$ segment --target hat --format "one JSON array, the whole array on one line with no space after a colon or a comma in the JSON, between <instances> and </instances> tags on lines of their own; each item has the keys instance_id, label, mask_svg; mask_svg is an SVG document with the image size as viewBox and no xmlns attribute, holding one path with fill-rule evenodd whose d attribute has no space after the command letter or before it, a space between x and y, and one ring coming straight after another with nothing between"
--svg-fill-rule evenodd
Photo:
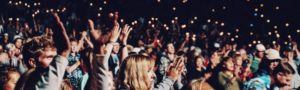
<instances>
[{"instance_id":1,"label":"hat","mask_svg":"<svg viewBox=\"0 0 300 90\"><path fill-rule=\"evenodd\" d=\"M266 49L264 45L262 44L257 44L256 46L256 50L259 51L265 51Z\"/></svg>"},{"instance_id":2,"label":"hat","mask_svg":"<svg viewBox=\"0 0 300 90\"><path fill-rule=\"evenodd\" d=\"M265 51L266 54L266 58L270 60L279 59L281 59L279 51L278 51L274 49L269 49Z\"/></svg>"}]
</instances>

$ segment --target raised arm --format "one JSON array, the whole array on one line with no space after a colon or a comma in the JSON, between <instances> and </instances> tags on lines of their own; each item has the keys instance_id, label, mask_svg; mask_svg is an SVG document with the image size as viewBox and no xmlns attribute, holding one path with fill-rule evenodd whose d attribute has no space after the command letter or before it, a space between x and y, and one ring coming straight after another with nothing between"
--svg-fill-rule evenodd
<instances>
[{"instance_id":1,"label":"raised arm","mask_svg":"<svg viewBox=\"0 0 300 90\"><path fill-rule=\"evenodd\" d=\"M64 57L68 57L69 53L70 53L71 47L68 35L67 34L64 26L57 13L54 13L53 15L56 23L54 28L56 28L52 31L54 32L53 36L54 34L53 38L54 38L55 45L58 51L58 54L64 56Z\"/></svg>"},{"instance_id":2,"label":"raised arm","mask_svg":"<svg viewBox=\"0 0 300 90\"><path fill-rule=\"evenodd\" d=\"M105 49L106 53L102 53L101 48L103 48L103 42L101 42L101 40L104 35L102 36L100 35L102 34L94 30L94 24L92 20L89 20L89 22L91 30L91 39L95 41L93 41L94 49L94 56L92 62L92 67L91 84L91 88L89 89L96 90L110 90L111 88L109 85L110 81L108 71L108 59L111 53L113 46L113 45L117 40L119 38L120 32L119 25L117 21L118 15L116 12L114 16L113 15L114 21L114 26L111 32L111 35L109 39L109 43L105 46Z\"/></svg>"},{"instance_id":3,"label":"raised arm","mask_svg":"<svg viewBox=\"0 0 300 90\"><path fill-rule=\"evenodd\" d=\"M127 44L128 37L130 33L132 30L132 28L126 24L123 28L122 31L122 33L120 37L121 43L123 47L122 46L121 60L122 62L128 55L128 50L126 46Z\"/></svg>"}]
</instances>

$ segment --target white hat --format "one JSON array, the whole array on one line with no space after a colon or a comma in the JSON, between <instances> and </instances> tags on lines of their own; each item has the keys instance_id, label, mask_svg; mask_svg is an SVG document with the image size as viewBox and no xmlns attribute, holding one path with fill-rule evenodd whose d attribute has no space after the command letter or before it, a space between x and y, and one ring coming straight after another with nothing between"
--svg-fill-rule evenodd
<instances>
[{"instance_id":1,"label":"white hat","mask_svg":"<svg viewBox=\"0 0 300 90\"><path fill-rule=\"evenodd\" d=\"M266 49L264 45L262 44L257 44L256 46L256 50L261 51L265 51Z\"/></svg>"},{"instance_id":2,"label":"white hat","mask_svg":"<svg viewBox=\"0 0 300 90\"><path fill-rule=\"evenodd\" d=\"M281 59L279 51L278 51L274 49L269 49L265 51L266 54L266 58L270 60L279 59Z\"/></svg>"}]
</instances>

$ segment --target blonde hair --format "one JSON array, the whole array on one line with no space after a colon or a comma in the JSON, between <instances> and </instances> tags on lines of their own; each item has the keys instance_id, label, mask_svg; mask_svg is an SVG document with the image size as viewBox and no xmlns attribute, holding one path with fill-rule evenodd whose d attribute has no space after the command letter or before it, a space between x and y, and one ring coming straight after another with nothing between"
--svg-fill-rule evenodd
<instances>
[{"instance_id":1,"label":"blonde hair","mask_svg":"<svg viewBox=\"0 0 300 90\"><path fill-rule=\"evenodd\" d=\"M150 62L152 61L149 57L141 55L132 55L130 56L126 57L122 64L120 69L120 73L119 78L120 82L119 83L127 88L131 90L148 90L150 89L152 85L151 84L150 79L148 75L150 73L149 70L152 70L153 66L154 68L154 63Z\"/></svg>"},{"instance_id":2,"label":"blonde hair","mask_svg":"<svg viewBox=\"0 0 300 90\"><path fill-rule=\"evenodd\" d=\"M214 90L210 84L205 81L207 80L203 79L195 79L197 80L192 80L189 85L189 90Z\"/></svg>"}]
</instances>

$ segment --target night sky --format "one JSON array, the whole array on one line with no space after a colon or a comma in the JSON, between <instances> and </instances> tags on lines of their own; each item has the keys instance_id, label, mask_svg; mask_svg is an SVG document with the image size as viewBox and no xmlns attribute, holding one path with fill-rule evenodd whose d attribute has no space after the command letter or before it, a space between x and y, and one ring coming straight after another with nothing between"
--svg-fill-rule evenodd
<instances>
[{"instance_id":1,"label":"night sky","mask_svg":"<svg viewBox=\"0 0 300 90\"><path fill-rule=\"evenodd\" d=\"M120 12L120 16L125 22L130 23L142 17L146 24L152 18L157 18L163 24L170 24L177 16L180 25L189 25L188 29L192 29L195 31L199 30L199 31L203 30L203 25L216 26L219 31L230 32L235 32L237 28L240 32L236 35L251 35L251 33L260 34L260 37L253 37L259 39L264 39L264 36L270 35L276 37L279 32L280 38L285 39L290 35L294 38L299 37L300 27L300 0L104 0L106 1L100 0L21 0L21 5L19 0L1 0L1 14L5 19L22 17L26 16L25 21L29 17L33 15L37 18L43 19L48 18L44 15L51 11L51 9L56 10L60 10L62 16L71 16L70 12L75 12L77 16L84 21L88 18L96 19L103 18L107 18L108 13L114 11ZM31 5L30 9L24 5L25 2ZM41 3L38 5L34 6L34 3ZM40 11L37 13L36 13L38 9ZM65 8L64 12L61 11ZM192 20L193 24L190 24ZM212 28L208 29L212 31Z\"/></svg>"}]
</instances>

